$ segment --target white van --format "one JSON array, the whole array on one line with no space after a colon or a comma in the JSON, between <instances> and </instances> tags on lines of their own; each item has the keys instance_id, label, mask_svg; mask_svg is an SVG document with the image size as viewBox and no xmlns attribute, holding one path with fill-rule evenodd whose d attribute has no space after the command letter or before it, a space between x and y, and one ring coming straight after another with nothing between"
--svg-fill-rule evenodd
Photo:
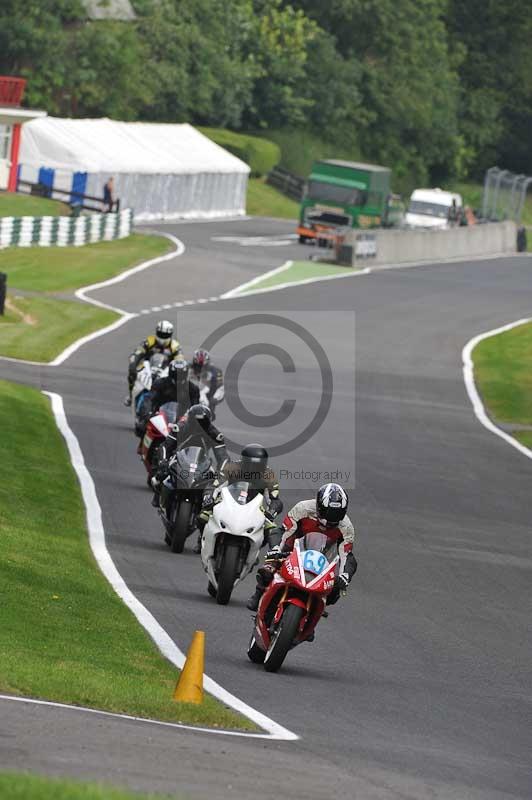
<instances>
[{"instance_id":1,"label":"white van","mask_svg":"<svg viewBox=\"0 0 532 800\"><path fill-rule=\"evenodd\" d=\"M405 226L413 228L448 228L453 220L458 223L462 209L462 198L460 194L448 192L438 188L433 189L417 189L412 193L405 218Z\"/></svg>"}]
</instances>

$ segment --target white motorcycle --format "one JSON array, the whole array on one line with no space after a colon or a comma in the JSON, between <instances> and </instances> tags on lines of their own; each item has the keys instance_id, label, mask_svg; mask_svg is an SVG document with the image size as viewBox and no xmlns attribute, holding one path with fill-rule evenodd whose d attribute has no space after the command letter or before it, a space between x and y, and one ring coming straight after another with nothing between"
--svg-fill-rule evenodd
<instances>
[{"instance_id":1,"label":"white motorcycle","mask_svg":"<svg viewBox=\"0 0 532 800\"><path fill-rule=\"evenodd\" d=\"M214 505L212 515L203 532L201 548L201 560L209 579L208 592L220 604L224 605L229 602L233 590L237 583L246 577L258 560L260 549L264 541L265 514L263 510L264 496L245 480L220 488L221 499Z\"/></svg>"},{"instance_id":2,"label":"white motorcycle","mask_svg":"<svg viewBox=\"0 0 532 800\"><path fill-rule=\"evenodd\" d=\"M149 360L144 360L137 370L136 378L132 393L132 402L131 406L134 419L134 425L135 433L138 437L143 434L145 420L144 407L145 402L152 387L153 382L168 373L168 357L162 353L154 353Z\"/></svg>"}]
</instances>

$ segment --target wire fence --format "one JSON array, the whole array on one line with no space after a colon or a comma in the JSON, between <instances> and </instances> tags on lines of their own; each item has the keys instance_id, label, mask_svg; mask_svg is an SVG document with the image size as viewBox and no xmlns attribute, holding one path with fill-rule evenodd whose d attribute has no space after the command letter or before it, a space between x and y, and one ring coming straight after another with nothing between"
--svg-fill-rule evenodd
<instances>
[{"instance_id":1,"label":"wire fence","mask_svg":"<svg viewBox=\"0 0 532 800\"><path fill-rule=\"evenodd\" d=\"M485 173L482 207L482 219L489 221L513 220L520 225L528 188L532 183L532 177L521 174L514 174L508 170L504 170L497 167L492 167Z\"/></svg>"}]
</instances>

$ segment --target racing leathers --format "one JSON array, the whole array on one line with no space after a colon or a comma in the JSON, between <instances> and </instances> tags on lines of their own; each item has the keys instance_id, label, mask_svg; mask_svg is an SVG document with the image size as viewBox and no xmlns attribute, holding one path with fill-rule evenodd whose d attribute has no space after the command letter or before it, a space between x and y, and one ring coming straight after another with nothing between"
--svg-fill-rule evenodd
<instances>
[{"instance_id":1,"label":"racing leathers","mask_svg":"<svg viewBox=\"0 0 532 800\"><path fill-rule=\"evenodd\" d=\"M205 491L202 506L202 510L198 518L198 526L200 534L196 548L198 553L201 542L201 534L211 516L214 505L221 500L221 495L218 489L223 484L233 484L240 481L246 481L252 484L257 491L264 495L265 503L263 510L265 515L264 536L264 543L270 543L270 532L278 530L273 519L282 512L283 504L279 497L279 483L273 470L268 466L262 469L258 468L250 471L243 469L241 461L228 461L223 466L214 482Z\"/></svg>"},{"instance_id":2,"label":"racing leathers","mask_svg":"<svg viewBox=\"0 0 532 800\"><path fill-rule=\"evenodd\" d=\"M355 533L351 520L346 515L335 527L327 527L321 524L317 516L316 499L299 501L288 513L284 519L282 529L271 533L270 544L275 546L266 555L265 565L257 571L257 585L255 593L250 597L247 606L250 610L256 611L262 595L271 581L283 558L292 551L296 539L315 532L322 533L337 545L340 560L339 573L333 589L327 598L328 606L336 603L342 591L346 589L357 569L358 564L353 552Z\"/></svg>"},{"instance_id":3,"label":"racing leathers","mask_svg":"<svg viewBox=\"0 0 532 800\"><path fill-rule=\"evenodd\" d=\"M130 397L135 382L137 369L144 360L148 360L156 353L160 353L168 357L169 362L182 355L181 347L179 343L176 339L172 339L168 342L160 343L155 335L149 335L135 350L129 357L128 376L128 385Z\"/></svg>"},{"instance_id":4,"label":"racing leathers","mask_svg":"<svg viewBox=\"0 0 532 800\"><path fill-rule=\"evenodd\" d=\"M198 386L200 393L200 402L210 407L214 418L216 406L223 401L225 391L222 370L211 364L207 364L199 368L192 365L189 372L189 379Z\"/></svg>"},{"instance_id":5,"label":"racing leathers","mask_svg":"<svg viewBox=\"0 0 532 800\"><path fill-rule=\"evenodd\" d=\"M176 401L178 405L178 413L184 415L190 406L199 403L199 391L197 386L188 380L181 383L177 383L173 380L171 375L155 380L152 388L148 405L151 414L155 413L164 403Z\"/></svg>"}]
</instances>

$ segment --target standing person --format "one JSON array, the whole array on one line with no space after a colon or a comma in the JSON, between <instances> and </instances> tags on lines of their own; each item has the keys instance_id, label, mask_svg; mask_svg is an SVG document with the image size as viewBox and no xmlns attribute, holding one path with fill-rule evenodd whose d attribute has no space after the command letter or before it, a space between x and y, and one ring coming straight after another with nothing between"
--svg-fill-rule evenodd
<instances>
[{"instance_id":1,"label":"standing person","mask_svg":"<svg viewBox=\"0 0 532 800\"><path fill-rule=\"evenodd\" d=\"M108 213L113 212L114 200L114 179L112 175L104 185L103 191L103 195L104 211Z\"/></svg>"},{"instance_id":2,"label":"standing person","mask_svg":"<svg viewBox=\"0 0 532 800\"><path fill-rule=\"evenodd\" d=\"M448 218L450 227L453 227L458 224L459 220L459 210L457 206L456 199L453 197L451 206L449 209Z\"/></svg>"}]
</instances>

